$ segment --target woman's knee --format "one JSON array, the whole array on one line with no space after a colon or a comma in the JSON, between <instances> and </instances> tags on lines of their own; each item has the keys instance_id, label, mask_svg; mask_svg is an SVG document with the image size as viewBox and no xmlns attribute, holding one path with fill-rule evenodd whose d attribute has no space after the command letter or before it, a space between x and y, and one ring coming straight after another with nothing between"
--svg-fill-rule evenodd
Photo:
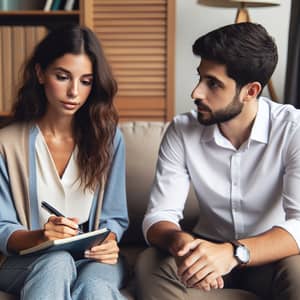
<instances>
[{"instance_id":1,"label":"woman's knee","mask_svg":"<svg viewBox=\"0 0 300 300\"><path fill-rule=\"evenodd\" d=\"M58 274L72 274L76 273L76 269L73 257L67 252L65 251L53 251L55 252L50 252L40 256L32 265L33 269L37 269L40 272L44 272L49 273L54 275L52 276L58 276Z\"/></svg>"},{"instance_id":2,"label":"woman's knee","mask_svg":"<svg viewBox=\"0 0 300 300\"><path fill-rule=\"evenodd\" d=\"M75 283L73 287L72 298L75 299L95 299L118 300L124 300L120 293L120 292L114 281L108 282L107 280L100 278L91 278L88 280L83 280L83 278L78 278Z\"/></svg>"}]
</instances>

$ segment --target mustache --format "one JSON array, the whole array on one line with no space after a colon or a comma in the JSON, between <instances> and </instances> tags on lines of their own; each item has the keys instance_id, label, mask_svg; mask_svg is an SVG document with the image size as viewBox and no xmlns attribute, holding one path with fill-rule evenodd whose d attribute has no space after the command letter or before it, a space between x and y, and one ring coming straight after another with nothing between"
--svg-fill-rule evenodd
<instances>
[{"instance_id":1,"label":"mustache","mask_svg":"<svg viewBox=\"0 0 300 300\"><path fill-rule=\"evenodd\" d=\"M197 98L194 102L197 107L203 110L207 111L211 111L211 109L209 107L202 103L202 101L198 99Z\"/></svg>"}]
</instances>

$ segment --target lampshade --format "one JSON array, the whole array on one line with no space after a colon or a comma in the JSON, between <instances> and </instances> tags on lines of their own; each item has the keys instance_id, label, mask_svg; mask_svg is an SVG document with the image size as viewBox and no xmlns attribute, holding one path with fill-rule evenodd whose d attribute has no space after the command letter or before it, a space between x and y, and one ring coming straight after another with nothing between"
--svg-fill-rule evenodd
<instances>
[{"instance_id":1,"label":"lampshade","mask_svg":"<svg viewBox=\"0 0 300 300\"><path fill-rule=\"evenodd\" d=\"M235 0L229 0L229 2L235 3L239 5L242 3L246 4L244 5L250 7L267 6L280 5L280 0L249 0L245 1Z\"/></svg>"},{"instance_id":2,"label":"lampshade","mask_svg":"<svg viewBox=\"0 0 300 300\"><path fill-rule=\"evenodd\" d=\"M252 7L280 5L281 0L249 0L245 1L237 0L198 0L198 3L201 4L209 6L224 7L231 7L239 8L243 3L245 6Z\"/></svg>"}]
</instances>

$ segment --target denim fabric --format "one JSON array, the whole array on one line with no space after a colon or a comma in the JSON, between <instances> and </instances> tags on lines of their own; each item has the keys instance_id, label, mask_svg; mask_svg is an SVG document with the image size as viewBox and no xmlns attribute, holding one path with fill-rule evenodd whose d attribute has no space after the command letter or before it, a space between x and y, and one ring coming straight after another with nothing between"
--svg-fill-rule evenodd
<instances>
[{"instance_id":1,"label":"denim fabric","mask_svg":"<svg viewBox=\"0 0 300 300\"><path fill-rule=\"evenodd\" d=\"M117 265L102 264L89 259L83 259L75 261L69 253L62 251L58 251L37 256L33 255L27 256L10 256L0 268L0 290L19 295L22 300L51 300L55 299L60 300L83 300L81 299L90 300L98 299L111 300L126 300L120 293L119 290L122 286L125 271L121 259Z\"/></svg>"}]
</instances>

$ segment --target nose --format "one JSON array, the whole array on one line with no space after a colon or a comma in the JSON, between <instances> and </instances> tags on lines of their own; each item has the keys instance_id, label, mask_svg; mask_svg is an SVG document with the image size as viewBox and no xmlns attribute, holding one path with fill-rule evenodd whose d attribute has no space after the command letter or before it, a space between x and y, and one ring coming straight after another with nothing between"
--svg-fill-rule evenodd
<instances>
[{"instance_id":1,"label":"nose","mask_svg":"<svg viewBox=\"0 0 300 300\"><path fill-rule=\"evenodd\" d=\"M201 82L197 83L197 84L193 90L191 94L191 98L194 100L199 99L203 99L204 97L204 90L203 90Z\"/></svg>"},{"instance_id":2,"label":"nose","mask_svg":"<svg viewBox=\"0 0 300 300\"><path fill-rule=\"evenodd\" d=\"M71 80L73 81L70 81L70 84L68 90L68 96L71 98L76 98L78 96L79 92L79 82L75 80Z\"/></svg>"}]
</instances>

